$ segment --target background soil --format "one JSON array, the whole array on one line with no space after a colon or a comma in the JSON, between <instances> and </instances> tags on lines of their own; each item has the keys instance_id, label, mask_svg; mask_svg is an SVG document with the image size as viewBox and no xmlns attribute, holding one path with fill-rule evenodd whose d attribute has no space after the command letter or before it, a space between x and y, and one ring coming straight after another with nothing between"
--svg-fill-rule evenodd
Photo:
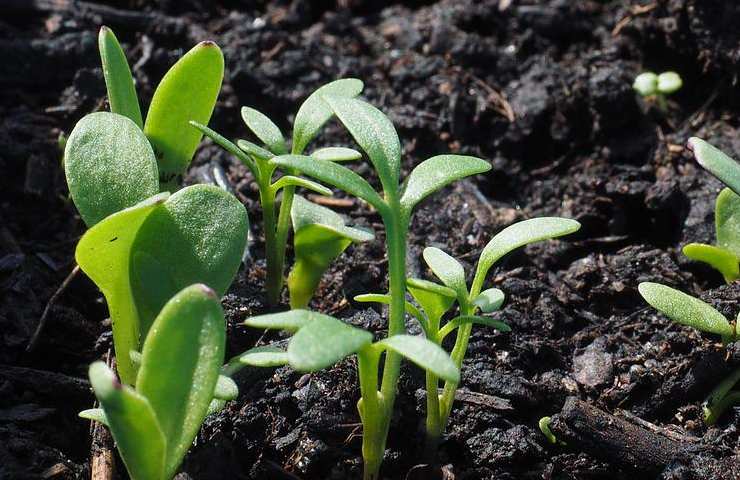
<instances>
[{"instance_id":1,"label":"background soil","mask_svg":"<svg viewBox=\"0 0 740 480\"><path fill-rule=\"evenodd\" d=\"M648 309L635 290L639 281L659 281L702 297L735 319L739 286L723 285L719 275L682 257L679 247L690 241L713 241L713 202L721 184L699 169L683 146L689 136L699 135L733 155L739 153L737 79L740 63L740 4L723 0L614 1L520 0L390 2L357 0L275 2L163 0L155 6L139 0L95 4L62 0L5 0L0 7L0 372L0 479L89 478L90 425L75 416L94 402L85 379L87 364L111 351L105 304L93 284L82 275L74 280L53 309L37 350L27 354L24 349L48 299L73 266L73 249L84 227L68 198L56 139L87 112L107 108L95 37L101 23L111 26L125 45L145 106L162 74L191 44L213 38L223 49L227 64L225 84L211 126L231 137L248 135L238 115L241 104L259 108L287 131L297 106L314 88L337 77L356 76L366 81L365 97L391 116L403 141L405 172L429 155L448 151L474 154L493 161L494 170L448 189L424 204L413 221L407 267L414 276L429 276L419 255L424 246L435 245L465 260L469 274L481 248L496 231L517 220L540 215L562 215L582 222L581 232L562 241L539 244L510 256L495 268L490 280L508 294L501 318L513 326L510 335L476 328L462 373L466 400L456 404L440 456L459 479L598 478L653 478L586 455L577 448L548 445L536 427L539 417L558 412L567 396L576 395L607 411L625 409L646 420L691 436L729 456L740 447L740 410L731 411L710 429L701 422L700 402L709 389L740 360L737 345L727 355L715 339L675 325ZM358 478L361 468L355 365L348 360L325 372L304 376L287 369L247 371L240 378L241 394L226 410L208 419L183 468L192 479ZM251 257L224 301L229 321L229 354L272 339L236 325L248 316L264 312L261 219L256 192L246 168L207 142L198 154L189 181L227 184L248 208L252 227ZM383 313L352 302L354 294L383 290L386 266L379 218L351 199L338 210L358 224L376 228L377 241L348 251L325 278L313 307L383 335ZM405 368L383 473L389 478L402 478L420 459L424 406L420 371ZM679 71L685 83L664 114L638 100L629 85L643 69ZM332 144L348 141L340 126L332 124L319 143ZM663 478L682 478L680 465L670 465ZM356 168L366 177L371 169L359 163Z\"/></svg>"}]
</instances>

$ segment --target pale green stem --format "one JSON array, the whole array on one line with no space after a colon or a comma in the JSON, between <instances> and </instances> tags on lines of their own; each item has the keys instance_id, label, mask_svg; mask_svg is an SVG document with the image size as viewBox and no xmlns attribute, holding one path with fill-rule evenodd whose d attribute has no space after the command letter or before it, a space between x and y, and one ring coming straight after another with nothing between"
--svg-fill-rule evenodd
<instances>
[{"instance_id":1,"label":"pale green stem","mask_svg":"<svg viewBox=\"0 0 740 480\"><path fill-rule=\"evenodd\" d=\"M265 252L267 268L266 285L267 300L270 305L275 305L278 303L282 284L282 267L279 263L276 237L275 208L273 192L268 183L267 185L259 184L260 198L260 202L262 206L263 216L263 227L265 239Z\"/></svg>"},{"instance_id":2,"label":"pale green stem","mask_svg":"<svg viewBox=\"0 0 740 480\"><path fill-rule=\"evenodd\" d=\"M361 392L361 399L358 403L358 409L360 413L363 425L363 437L362 450L364 462L363 480L376 480L380 478L379 473L384 454L385 446L384 424L383 419L385 413L381 394L377 391L378 381L378 368L380 351L371 345L361 350L357 355L358 361L358 370Z\"/></svg>"},{"instance_id":3,"label":"pale green stem","mask_svg":"<svg viewBox=\"0 0 740 480\"><path fill-rule=\"evenodd\" d=\"M272 306L278 304L284 281L284 268L288 234L291 224L291 220L290 216L293 200L295 190L295 186L285 186L283 190L281 203L277 222L277 226L275 238L275 258L273 286L272 291L268 291L268 300Z\"/></svg>"}]
</instances>

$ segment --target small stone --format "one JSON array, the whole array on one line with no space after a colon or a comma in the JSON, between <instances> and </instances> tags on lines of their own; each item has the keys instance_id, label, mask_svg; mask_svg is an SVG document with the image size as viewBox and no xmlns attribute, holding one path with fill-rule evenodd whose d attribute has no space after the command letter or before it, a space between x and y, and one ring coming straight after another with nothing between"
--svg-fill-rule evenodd
<instances>
[{"instance_id":1,"label":"small stone","mask_svg":"<svg viewBox=\"0 0 740 480\"><path fill-rule=\"evenodd\" d=\"M606 351L606 339L602 337L595 340L587 347L583 353L575 357L573 362L574 376L577 382L584 386L593 388L602 385L611 383L613 378L613 362L612 355Z\"/></svg>"}]
</instances>

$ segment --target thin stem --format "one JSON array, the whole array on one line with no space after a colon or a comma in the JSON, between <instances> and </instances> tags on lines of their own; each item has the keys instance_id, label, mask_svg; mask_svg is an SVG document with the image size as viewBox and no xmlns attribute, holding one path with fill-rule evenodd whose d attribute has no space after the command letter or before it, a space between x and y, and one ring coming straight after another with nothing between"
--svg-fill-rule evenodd
<instances>
[{"instance_id":1,"label":"thin stem","mask_svg":"<svg viewBox=\"0 0 740 480\"><path fill-rule=\"evenodd\" d=\"M451 355L452 360L458 368L461 368L464 357L467 350L470 335L472 331L472 324L461 324L457 330L456 340ZM445 428L454 402L455 394L459 384L447 381L446 380L440 402L441 416L440 422L441 426L441 433ZM460 315L474 315L476 307L468 299L477 297L480 291L482 282L477 282L478 276L477 274L472 289L467 299L462 299L460 303Z\"/></svg>"},{"instance_id":2,"label":"thin stem","mask_svg":"<svg viewBox=\"0 0 740 480\"><path fill-rule=\"evenodd\" d=\"M266 289L268 303L275 306L278 303L282 284L282 269L278 262L277 254L278 250L277 246L274 196L269 184L266 185L261 182L259 185L260 197L263 213L263 228L265 239L265 253L267 266Z\"/></svg>"},{"instance_id":3,"label":"thin stem","mask_svg":"<svg viewBox=\"0 0 740 480\"><path fill-rule=\"evenodd\" d=\"M284 281L283 277L288 234L291 224L291 220L290 216L293 200L295 190L295 186L285 186L283 190L282 198L277 223L275 242L276 253L275 258L274 272L277 277L274 281L272 296L268 291L268 299L273 306L278 303Z\"/></svg>"},{"instance_id":4,"label":"thin stem","mask_svg":"<svg viewBox=\"0 0 740 480\"><path fill-rule=\"evenodd\" d=\"M383 420L384 414L382 395L377 391L378 381L378 370L380 351L371 345L358 352L358 370L361 392L361 400L357 403L363 424L363 441L362 448L364 464L363 480L379 480L379 472L385 448L384 424Z\"/></svg>"},{"instance_id":5,"label":"thin stem","mask_svg":"<svg viewBox=\"0 0 740 480\"><path fill-rule=\"evenodd\" d=\"M436 463L436 454L442 431L441 415L438 390L439 378L427 370L426 375L427 405L426 424L426 436L425 455L428 463Z\"/></svg>"}]
</instances>

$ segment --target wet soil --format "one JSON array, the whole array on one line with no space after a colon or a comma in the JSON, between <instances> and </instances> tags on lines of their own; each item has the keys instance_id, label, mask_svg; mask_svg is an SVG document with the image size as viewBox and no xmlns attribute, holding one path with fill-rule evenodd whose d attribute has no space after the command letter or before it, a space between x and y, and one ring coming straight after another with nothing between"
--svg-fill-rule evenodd
<instances>
[{"instance_id":1,"label":"wet soil","mask_svg":"<svg viewBox=\"0 0 740 480\"><path fill-rule=\"evenodd\" d=\"M110 354L111 340L105 304L93 284L81 274L72 281L53 308L36 350L24 351L46 303L73 266L73 249L84 228L67 195L57 138L86 113L106 107L95 34L102 23L112 27L126 47L144 105L166 69L193 43L212 38L223 48L227 66L224 87L211 126L233 138L246 135L237 109L248 104L270 115L286 132L299 103L316 87L337 77L356 76L366 81L365 97L391 116L403 141L405 172L430 155L448 151L474 154L492 161L493 170L440 192L419 209L410 228L408 268L412 275L430 277L420 257L423 246L438 246L462 259L470 275L479 251L495 232L517 220L546 214L577 218L583 229L565 240L534 245L507 257L494 269L489 282L507 292L505 307L498 315L513 327L510 334L475 328L462 372L462 392L440 450L441 463L458 479L560 479L707 478L703 454L681 456L657 473L575 445L551 446L536 428L539 417L559 413L568 397L576 397L610 414L624 411L700 445L711 446L713 458L729 460L740 450L740 408L729 411L715 427L702 424L700 404L705 394L740 361L737 345L725 350L716 339L676 325L647 308L635 289L640 281L658 281L700 296L735 319L739 286L723 284L719 274L687 260L679 251L683 243L713 241L713 202L721 184L699 169L683 146L689 136L698 135L736 156L740 151L737 82L740 65L740 6L724 0L607 1L519 0L381 2L364 0L320 1L164 1L122 0L100 3L34 0L6 0L0 10L0 337L0 479L89 478L91 426L75 416L94 402L85 379L87 364ZM246 371L239 378L241 396L208 420L183 466L183 479L359 479L361 468L357 378L352 359L325 371L305 376L286 368ZM229 319L229 354L275 339L237 325L244 317L265 312L263 247L257 194L246 168L207 142L198 153L188 181L225 183L249 209L252 233L251 256L223 301ZM355 294L384 289L386 268L380 219L359 202L349 201L338 210L356 223L376 229L377 241L350 249L332 266L311 306L383 336L385 313L351 301ZM384 478L403 478L422 459L424 396L421 372L405 367L383 467ZM636 98L629 84L644 69L679 71L686 86L670 98L668 112ZM332 144L348 141L340 126L332 124L318 142ZM739 478L731 464L711 478ZM366 177L371 169L359 163L355 168Z\"/></svg>"}]
</instances>

